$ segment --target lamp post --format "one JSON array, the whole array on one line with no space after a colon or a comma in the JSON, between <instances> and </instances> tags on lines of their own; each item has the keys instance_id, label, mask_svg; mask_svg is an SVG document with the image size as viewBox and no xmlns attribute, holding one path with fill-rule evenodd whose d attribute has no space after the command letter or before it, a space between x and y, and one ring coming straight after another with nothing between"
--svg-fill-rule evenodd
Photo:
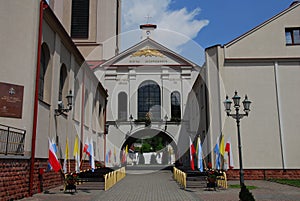
<instances>
[{"instance_id":1,"label":"lamp post","mask_svg":"<svg viewBox=\"0 0 300 201\"><path fill-rule=\"evenodd\" d=\"M133 118L132 114L131 113L129 117L130 125L130 132L131 132L133 128L132 124Z\"/></svg>"},{"instance_id":2,"label":"lamp post","mask_svg":"<svg viewBox=\"0 0 300 201\"><path fill-rule=\"evenodd\" d=\"M165 129L164 129L166 132L167 128L167 122L168 118L167 113L164 117L165 123Z\"/></svg>"},{"instance_id":3,"label":"lamp post","mask_svg":"<svg viewBox=\"0 0 300 201\"><path fill-rule=\"evenodd\" d=\"M68 111L72 110L73 99L72 90L70 90L68 95L66 96L67 102L67 108L64 108L63 102L61 100L58 105L58 109L55 109L55 116L58 116L66 112L70 112Z\"/></svg>"},{"instance_id":4,"label":"lamp post","mask_svg":"<svg viewBox=\"0 0 300 201\"><path fill-rule=\"evenodd\" d=\"M236 120L237 125L238 143L239 155L240 175L240 185L241 187L244 186L244 175L242 159L242 150L240 132L240 121L243 117L248 116L248 115L250 111L250 106L251 102L246 95L244 101L241 103L243 103L244 111L246 113L241 114L239 111L240 107L240 101L241 97L238 96L237 91L235 91L235 95L232 98L234 104L235 112L236 113L230 113L231 111L231 107L232 101L228 99L228 96L226 96L226 100L223 102L225 107L225 110L227 114L227 116L230 116Z\"/></svg>"}]
</instances>

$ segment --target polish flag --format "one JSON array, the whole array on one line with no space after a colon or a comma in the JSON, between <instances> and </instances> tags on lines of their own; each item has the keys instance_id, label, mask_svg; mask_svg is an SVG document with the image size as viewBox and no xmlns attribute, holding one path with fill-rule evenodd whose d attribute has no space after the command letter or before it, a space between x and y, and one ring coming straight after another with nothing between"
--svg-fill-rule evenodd
<instances>
[{"instance_id":1,"label":"polish flag","mask_svg":"<svg viewBox=\"0 0 300 201\"><path fill-rule=\"evenodd\" d=\"M193 157L195 153L196 153L195 148L192 142L190 137L189 136L190 144L190 166L192 170L196 169L194 167L194 157Z\"/></svg>"},{"instance_id":2,"label":"polish flag","mask_svg":"<svg viewBox=\"0 0 300 201\"><path fill-rule=\"evenodd\" d=\"M84 145L83 152L87 154L87 155L91 155L89 153L89 142L87 137Z\"/></svg>"},{"instance_id":3,"label":"polish flag","mask_svg":"<svg viewBox=\"0 0 300 201\"><path fill-rule=\"evenodd\" d=\"M49 162L52 168L55 172L59 172L57 171L61 170L61 165L56 155L56 151L55 153L56 148L56 144L50 141L50 138L49 141Z\"/></svg>"},{"instance_id":4,"label":"polish flag","mask_svg":"<svg viewBox=\"0 0 300 201\"><path fill-rule=\"evenodd\" d=\"M234 167L233 157L232 152L231 143L229 138L226 143L225 150L228 154L228 161L229 169L233 169Z\"/></svg>"}]
</instances>

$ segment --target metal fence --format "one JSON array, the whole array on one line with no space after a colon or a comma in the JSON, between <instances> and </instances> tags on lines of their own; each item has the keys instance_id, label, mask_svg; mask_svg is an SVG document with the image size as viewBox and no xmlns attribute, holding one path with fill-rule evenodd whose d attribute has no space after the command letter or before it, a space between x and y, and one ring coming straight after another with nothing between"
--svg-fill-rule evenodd
<instances>
[{"instance_id":1,"label":"metal fence","mask_svg":"<svg viewBox=\"0 0 300 201\"><path fill-rule=\"evenodd\" d=\"M24 146L26 130L16 128L0 124L0 154L11 155L24 155Z\"/></svg>"}]
</instances>

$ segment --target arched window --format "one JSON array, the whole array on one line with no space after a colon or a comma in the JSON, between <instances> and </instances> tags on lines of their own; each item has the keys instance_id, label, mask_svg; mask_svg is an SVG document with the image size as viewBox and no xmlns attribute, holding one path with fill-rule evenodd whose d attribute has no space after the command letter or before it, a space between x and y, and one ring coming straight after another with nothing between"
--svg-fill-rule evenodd
<instances>
[{"instance_id":1,"label":"arched window","mask_svg":"<svg viewBox=\"0 0 300 201\"><path fill-rule=\"evenodd\" d=\"M63 98L64 100L63 94L67 94L65 93L63 93L67 91L66 88L65 84L66 86L67 70L67 69L65 65L64 64L61 66L60 73L59 88L58 100L60 101L64 101Z\"/></svg>"},{"instance_id":2,"label":"arched window","mask_svg":"<svg viewBox=\"0 0 300 201\"><path fill-rule=\"evenodd\" d=\"M176 91L175 91L171 93L171 120L177 120L181 119L181 106L180 101L181 103L180 97L180 93Z\"/></svg>"},{"instance_id":3,"label":"arched window","mask_svg":"<svg viewBox=\"0 0 300 201\"><path fill-rule=\"evenodd\" d=\"M127 119L127 94L124 92L120 92L118 95L118 120L126 121Z\"/></svg>"},{"instance_id":4,"label":"arched window","mask_svg":"<svg viewBox=\"0 0 300 201\"><path fill-rule=\"evenodd\" d=\"M144 119L147 113L150 112L152 113L152 119L160 120L161 118L161 97L160 88L158 84L153 81L145 81L139 86L138 91L138 118L140 119Z\"/></svg>"},{"instance_id":5,"label":"arched window","mask_svg":"<svg viewBox=\"0 0 300 201\"><path fill-rule=\"evenodd\" d=\"M47 68L49 61L50 56L48 46L44 43L43 42L41 49L40 67L39 82L39 91L38 96L39 94L39 99L42 100L44 99L44 95L45 81L45 76L47 69Z\"/></svg>"}]
</instances>

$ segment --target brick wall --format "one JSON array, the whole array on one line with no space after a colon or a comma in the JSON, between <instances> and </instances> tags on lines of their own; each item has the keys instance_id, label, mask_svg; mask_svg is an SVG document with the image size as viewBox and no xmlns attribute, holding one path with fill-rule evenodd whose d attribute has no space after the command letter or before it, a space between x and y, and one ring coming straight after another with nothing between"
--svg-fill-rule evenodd
<instances>
[{"instance_id":1,"label":"brick wall","mask_svg":"<svg viewBox=\"0 0 300 201\"><path fill-rule=\"evenodd\" d=\"M5 157L6 158L0 158L0 195L1 201L15 200L30 196L29 189L30 162L30 159L24 158L13 159ZM47 159L35 159L34 170L34 181L32 191L33 194L39 193L61 185L63 185L63 175L61 172L47 171L48 161ZM83 170L90 169L89 161L84 161L82 168ZM75 162L73 159L70 163L70 170L73 171L75 170ZM44 174L40 174L40 169L44 170ZM63 161L60 162L63 164Z\"/></svg>"},{"instance_id":2,"label":"brick wall","mask_svg":"<svg viewBox=\"0 0 300 201\"><path fill-rule=\"evenodd\" d=\"M258 180L277 179L300 179L300 170L298 169L279 170L277 169L268 169L264 170L258 169L247 170L248 169L244 170L244 179L247 180ZM229 170L226 172L228 180L239 180L239 170L237 169L233 169L235 170Z\"/></svg>"},{"instance_id":3,"label":"brick wall","mask_svg":"<svg viewBox=\"0 0 300 201\"><path fill-rule=\"evenodd\" d=\"M30 164L27 160L11 159L0 159L0 197L4 200L14 199L18 199L29 196L29 192L28 191L29 187L27 184L29 181L29 176Z\"/></svg>"}]
</instances>

